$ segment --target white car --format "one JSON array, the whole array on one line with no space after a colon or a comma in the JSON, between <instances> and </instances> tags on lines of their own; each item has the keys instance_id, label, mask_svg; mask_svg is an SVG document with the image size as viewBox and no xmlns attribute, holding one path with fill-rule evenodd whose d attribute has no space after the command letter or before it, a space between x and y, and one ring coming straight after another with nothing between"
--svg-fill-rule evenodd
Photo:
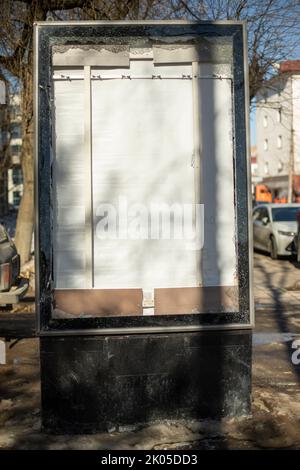
<instances>
[{"instance_id":1,"label":"white car","mask_svg":"<svg viewBox=\"0 0 300 470\"><path fill-rule=\"evenodd\" d=\"M291 204L270 204L260 205L253 210L253 238L254 248L256 248L270 253L272 259L277 259L279 255L286 256L291 255L296 252L295 249L294 239L298 229L298 224L297 217L300 210L300 204L293 203Z\"/></svg>"}]
</instances>

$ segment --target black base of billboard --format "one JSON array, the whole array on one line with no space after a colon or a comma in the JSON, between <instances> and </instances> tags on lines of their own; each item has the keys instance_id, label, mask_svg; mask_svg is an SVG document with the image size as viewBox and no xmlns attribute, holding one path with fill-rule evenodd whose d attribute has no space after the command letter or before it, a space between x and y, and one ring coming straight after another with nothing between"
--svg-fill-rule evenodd
<instances>
[{"instance_id":1,"label":"black base of billboard","mask_svg":"<svg viewBox=\"0 0 300 470\"><path fill-rule=\"evenodd\" d=\"M251 406L251 352L252 334L250 330L183 333L100 336L82 336L42 337L40 341L41 358L42 424L46 432L73 434L90 433L118 429L122 426L138 425L165 419L174 420L197 419L205 418L218 419L224 416L237 416L249 414Z\"/></svg>"}]
</instances>

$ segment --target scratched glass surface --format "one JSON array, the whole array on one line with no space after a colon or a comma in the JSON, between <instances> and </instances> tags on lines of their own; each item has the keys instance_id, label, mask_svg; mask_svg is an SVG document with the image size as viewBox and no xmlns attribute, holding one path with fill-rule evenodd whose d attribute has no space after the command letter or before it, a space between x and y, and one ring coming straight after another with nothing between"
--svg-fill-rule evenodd
<instances>
[{"instance_id":1,"label":"scratched glass surface","mask_svg":"<svg viewBox=\"0 0 300 470\"><path fill-rule=\"evenodd\" d=\"M189 314L239 311L234 197L232 87L232 39L228 37L200 37L191 34L168 37L89 36L87 28L85 34L51 39L52 66L53 140L52 188L53 208L54 318ZM194 236L197 228L201 233L201 240L185 239L183 235L189 222ZM184 207L190 209L191 219L183 219ZM180 208L177 215L171 211L175 204ZM157 226L157 212L162 219L161 225ZM121 210L126 203L127 215ZM198 204L204 208L197 213ZM154 205L156 213L150 212ZM122 221L123 233L119 227Z\"/></svg>"}]
</instances>

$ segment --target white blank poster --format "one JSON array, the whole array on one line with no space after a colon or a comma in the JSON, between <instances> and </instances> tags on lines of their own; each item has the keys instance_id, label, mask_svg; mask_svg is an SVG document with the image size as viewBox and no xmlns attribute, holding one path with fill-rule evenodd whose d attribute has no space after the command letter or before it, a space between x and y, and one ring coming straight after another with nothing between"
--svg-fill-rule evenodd
<instances>
[{"instance_id":1,"label":"white blank poster","mask_svg":"<svg viewBox=\"0 0 300 470\"><path fill-rule=\"evenodd\" d=\"M54 189L54 275L56 288L79 288L84 286L85 272L85 202L84 195L86 189L84 175L85 167L84 162L85 158L84 153L84 80L54 81L55 107L55 151L53 167Z\"/></svg>"},{"instance_id":2,"label":"white blank poster","mask_svg":"<svg viewBox=\"0 0 300 470\"><path fill-rule=\"evenodd\" d=\"M127 288L138 287L142 288L195 286L197 271L195 252L185 250L183 240L98 240L96 232L98 206L105 202L117 205L120 196L126 199L128 205L139 203L149 208L151 204L162 203L170 205L175 203L184 204L194 204L194 169L192 165L193 143L193 124L192 81L180 79L126 79L96 80L92 82L92 124L94 233L94 278L95 288ZM131 73L152 77L153 69L153 61L134 61L131 67ZM187 66L165 67L179 76L186 72ZM160 68L158 73L166 73Z\"/></svg>"},{"instance_id":3,"label":"white blank poster","mask_svg":"<svg viewBox=\"0 0 300 470\"><path fill-rule=\"evenodd\" d=\"M139 79L120 78L125 70L101 68L100 74L110 79L91 79L92 199L93 214L85 214L85 193L91 189L86 187L87 157L84 147L84 124L87 95L84 96L83 72L82 79L60 80L54 82L55 106L55 147L53 169L54 187L54 271L56 288L86 288L86 218L93 218L93 275L95 288L142 288L146 291L162 287L193 287L201 284L206 286L237 285L236 263L232 120L232 95L230 79L199 78L199 93L201 152L201 201L204 205L204 246L198 258L194 250L187 250L184 240L118 239L99 239L97 229L100 219L98 209L104 204L111 204L118 212L120 200L129 208L136 203L149 210L151 204L195 204L195 197L193 123L193 104L192 80L180 78L191 73L191 65L154 66L152 60L132 60L129 73ZM202 63L198 68L201 76L212 76L212 65ZM145 78L160 74L161 78L152 79Z\"/></svg>"},{"instance_id":4,"label":"white blank poster","mask_svg":"<svg viewBox=\"0 0 300 470\"><path fill-rule=\"evenodd\" d=\"M233 127L231 79L200 79L200 121L202 140L202 161L201 165L202 179L202 199L205 205L204 246L201 253L202 275L202 281L204 286L232 286L237 285L237 266L235 228L234 171L233 138L232 125ZM200 64L200 72L204 75L210 75L213 67L209 64Z\"/></svg>"}]
</instances>

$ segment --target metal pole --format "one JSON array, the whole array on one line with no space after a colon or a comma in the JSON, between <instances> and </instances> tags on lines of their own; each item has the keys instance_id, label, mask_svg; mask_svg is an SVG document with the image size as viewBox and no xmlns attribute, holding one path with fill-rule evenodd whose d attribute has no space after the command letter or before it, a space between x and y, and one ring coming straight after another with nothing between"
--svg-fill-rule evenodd
<instances>
[{"instance_id":1,"label":"metal pole","mask_svg":"<svg viewBox=\"0 0 300 470\"><path fill-rule=\"evenodd\" d=\"M292 97L291 102L291 127L290 148L289 164L288 193L288 203L292 203L293 201L293 185L294 163L294 125L293 120L294 122L293 115L293 80L291 76L291 93Z\"/></svg>"}]
</instances>

